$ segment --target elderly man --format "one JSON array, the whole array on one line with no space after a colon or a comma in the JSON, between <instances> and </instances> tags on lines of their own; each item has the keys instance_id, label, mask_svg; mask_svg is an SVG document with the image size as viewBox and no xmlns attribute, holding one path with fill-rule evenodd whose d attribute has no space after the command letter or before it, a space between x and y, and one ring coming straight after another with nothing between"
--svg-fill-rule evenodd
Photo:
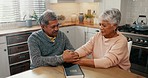
<instances>
[{"instance_id":1,"label":"elderly man","mask_svg":"<svg viewBox=\"0 0 148 78\"><path fill-rule=\"evenodd\" d=\"M41 66L55 66L60 65L64 62L73 62L79 60L78 57L74 52L70 52L70 50L74 50L74 49L67 37L63 32L59 31L59 24L56 16L54 12L50 10L46 10L41 16L39 19L39 23L41 27L41 30L39 30L31 34L28 39L28 43L29 49L31 60L31 68L35 68Z\"/></svg>"}]
</instances>

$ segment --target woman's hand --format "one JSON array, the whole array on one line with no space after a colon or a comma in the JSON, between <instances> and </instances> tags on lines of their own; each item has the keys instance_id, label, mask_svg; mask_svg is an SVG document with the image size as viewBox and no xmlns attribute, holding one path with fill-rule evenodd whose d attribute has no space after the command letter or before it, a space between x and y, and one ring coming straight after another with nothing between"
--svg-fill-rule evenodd
<instances>
[{"instance_id":1,"label":"woman's hand","mask_svg":"<svg viewBox=\"0 0 148 78\"><path fill-rule=\"evenodd\" d=\"M64 62L74 62L79 60L79 56L77 52L74 52L70 50L65 50L62 55Z\"/></svg>"}]
</instances>

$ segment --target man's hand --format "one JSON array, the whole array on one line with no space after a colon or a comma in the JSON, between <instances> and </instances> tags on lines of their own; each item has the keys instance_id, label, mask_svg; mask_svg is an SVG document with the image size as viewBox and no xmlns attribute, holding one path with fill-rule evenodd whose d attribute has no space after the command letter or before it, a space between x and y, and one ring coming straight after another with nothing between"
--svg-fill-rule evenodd
<instances>
[{"instance_id":1,"label":"man's hand","mask_svg":"<svg viewBox=\"0 0 148 78\"><path fill-rule=\"evenodd\" d=\"M77 52L73 52L70 50L65 50L62 55L64 62L74 62L79 60L79 56Z\"/></svg>"}]
</instances>

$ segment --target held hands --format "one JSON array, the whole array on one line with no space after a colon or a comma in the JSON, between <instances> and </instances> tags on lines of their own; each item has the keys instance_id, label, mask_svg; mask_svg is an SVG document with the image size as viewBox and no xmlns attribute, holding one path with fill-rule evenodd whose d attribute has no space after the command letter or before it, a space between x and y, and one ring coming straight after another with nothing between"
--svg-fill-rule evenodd
<instances>
[{"instance_id":1,"label":"held hands","mask_svg":"<svg viewBox=\"0 0 148 78\"><path fill-rule=\"evenodd\" d=\"M64 61L67 62L75 62L79 60L79 56L77 52L73 52L70 50L65 50L62 55Z\"/></svg>"},{"instance_id":2,"label":"held hands","mask_svg":"<svg viewBox=\"0 0 148 78\"><path fill-rule=\"evenodd\" d=\"M84 66L95 67L94 63L94 59L81 58L80 60L79 56L77 52L73 52L69 50L65 50L63 54L62 55L64 62L76 64L83 65Z\"/></svg>"}]
</instances>

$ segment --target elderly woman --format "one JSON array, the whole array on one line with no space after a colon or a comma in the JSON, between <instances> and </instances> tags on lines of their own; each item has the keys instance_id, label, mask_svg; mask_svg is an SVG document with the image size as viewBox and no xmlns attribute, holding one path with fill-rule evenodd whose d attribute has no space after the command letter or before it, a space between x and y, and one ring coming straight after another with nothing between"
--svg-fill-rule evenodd
<instances>
[{"instance_id":1,"label":"elderly woman","mask_svg":"<svg viewBox=\"0 0 148 78\"><path fill-rule=\"evenodd\" d=\"M113 66L117 66L125 70L129 70L130 66L130 64L128 52L127 40L118 30L117 32L117 28L120 22L121 18L121 14L119 10L117 9L111 9L106 11L100 15L99 20L99 26L101 31L99 32L95 35L84 45L76 50L77 53L81 59L78 61L73 63L86 66L102 68L108 68ZM92 59L85 58L81 58L90 54L91 54L92 54Z\"/></svg>"}]
</instances>

